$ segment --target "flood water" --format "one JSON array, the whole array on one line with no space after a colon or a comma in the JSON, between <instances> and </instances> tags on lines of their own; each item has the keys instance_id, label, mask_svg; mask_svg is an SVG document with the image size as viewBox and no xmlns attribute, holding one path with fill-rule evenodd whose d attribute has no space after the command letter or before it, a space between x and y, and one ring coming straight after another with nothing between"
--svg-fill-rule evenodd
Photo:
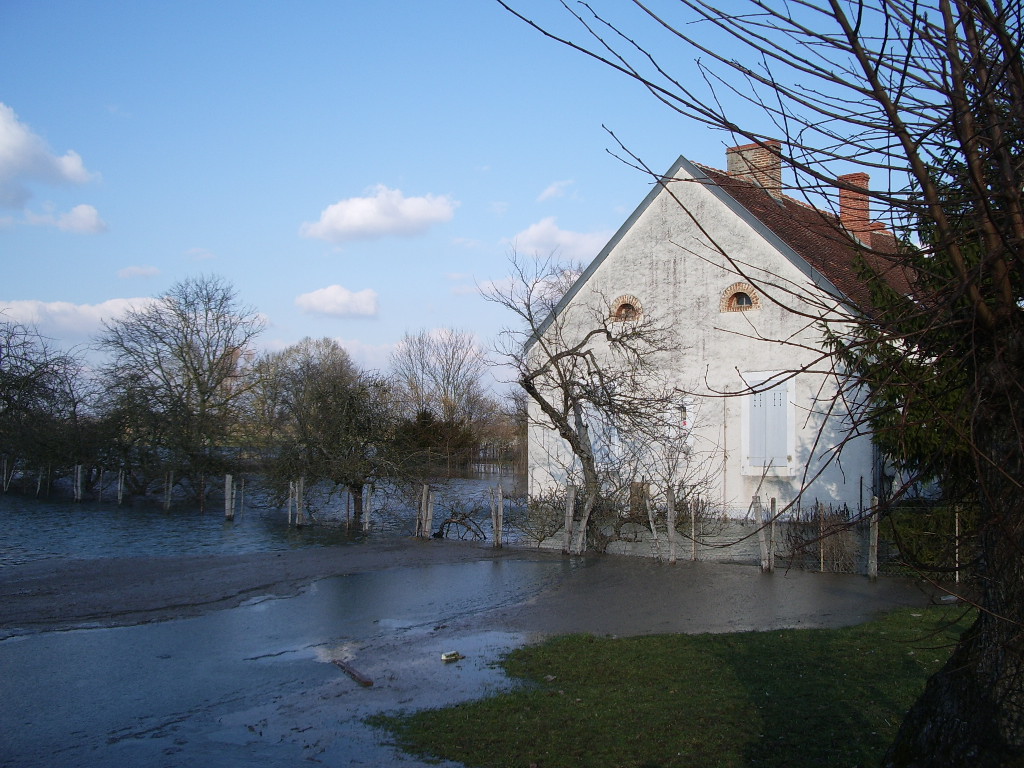
<instances>
[{"instance_id":1,"label":"flood water","mask_svg":"<svg viewBox=\"0 0 1024 768\"><path fill-rule=\"evenodd\" d=\"M285 599L258 599L238 607L156 624L23 634L0 642L0 766L210 766L293 765L300 761L338 765L422 765L386 744L386 738L362 723L374 712L442 705L487 694L509 684L493 661L525 639L519 634L475 626L456 630L452 626L479 612L528 600L568 566L556 560L523 558L504 561L444 564L377 571L319 580L298 596ZM368 530L346 525L347 510L343 501L316 511L318 523L289 527L287 511L271 505L255 491L231 522L212 503L205 513L178 501L167 512L156 502L117 505L116 500L37 499L31 496L0 495L0 567L50 560L254 553L306 547L358 547L361 542L413 534L415 505L396 493L377 497ZM489 476L435 484L438 500L435 525L451 504L486 509L489 489L513 484L511 477ZM372 687L361 687L332 661L346 660L375 682ZM456 649L466 657L455 664L442 663L440 654ZM486 513L480 521L490 535Z\"/></svg>"},{"instance_id":2,"label":"flood water","mask_svg":"<svg viewBox=\"0 0 1024 768\"><path fill-rule=\"evenodd\" d=\"M25 635L0 642L0 766L69 766L284 766L306 761L331 765L421 765L386 744L386 738L363 724L362 719L374 712L445 705L507 687L509 683L492 663L504 651L524 641L518 634L480 629L453 632L449 627L480 611L527 600L567 566L551 559L541 562L511 560L395 569L321 580L298 597L260 601L194 618L145 625ZM375 684L363 688L331 661L345 660ZM457 650L467 658L453 664L441 662L441 653Z\"/></svg>"},{"instance_id":3,"label":"flood water","mask_svg":"<svg viewBox=\"0 0 1024 768\"><path fill-rule=\"evenodd\" d=\"M720 631L834 625L866 619L872 612L923 600L913 586L835 574L761 573L757 568L700 562L668 566L647 558L565 557L526 549L508 550L502 558L388 567L314 581L300 595L284 598L259 597L237 607L152 624L20 633L0 641L0 766L15 768L158 766L288 766L304 763L338 766L434 766L399 752L363 721L373 713L441 706L486 695L512 685L495 664L503 653L542 634L585 631L599 634ZM13 575L23 563L66 559L265 552L301 547L358 547L369 539L410 534L414 512L397 504L374 514L370 532L346 530L340 511L331 523L290 529L285 511L251 504L231 523L211 510L204 514L178 506L167 513L157 505L126 505L0 496L0 563ZM453 484L454 499L485 498L495 478ZM374 683L364 688L332 662L345 661ZM466 657L449 665L440 658L448 650ZM456 546L431 542L411 543L415 547Z\"/></svg>"},{"instance_id":4,"label":"flood water","mask_svg":"<svg viewBox=\"0 0 1024 768\"><path fill-rule=\"evenodd\" d=\"M375 496L368 529L347 524L352 519L344 496L324 504L314 513L318 522L298 527L288 525L288 510L275 505L256 487L248 491L241 509L230 522L215 499L202 513L194 503L176 501L167 512L153 499L118 504L110 492L104 501L88 500L78 503L65 498L39 499L30 495L0 494L0 567L47 559L234 554L282 550L311 546L332 546L357 543L369 537L409 536L415 532L415 501L395 490L383 490ZM491 536L488 492L500 484L509 489L517 483L514 477L499 474L472 478L460 478L432 484L438 497L435 528L453 505L477 510L476 518L484 535Z\"/></svg>"}]
</instances>

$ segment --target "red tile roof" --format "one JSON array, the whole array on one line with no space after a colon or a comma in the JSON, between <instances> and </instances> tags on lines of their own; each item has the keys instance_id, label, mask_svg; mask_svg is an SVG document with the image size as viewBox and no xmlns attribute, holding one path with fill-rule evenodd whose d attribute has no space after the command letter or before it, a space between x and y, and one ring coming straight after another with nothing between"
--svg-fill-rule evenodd
<instances>
[{"instance_id":1,"label":"red tile roof","mask_svg":"<svg viewBox=\"0 0 1024 768\"><path fill-rule=\"evenodd\" d=\"M828 280L853 304L864 311L870 311L870 284L859 276L856 266L856 256L860 255L874 271L900 292L909 294L911 290L909 276L896 257L897 241L894 235L876 222L873 230L862 235L863 241L857 241L840 223L835 214L817 209L787 196L775 197L759 185L706 166L698 166L707 176L711 184L726 193L763 225L782 240L799 256Z\"/></svg>"}]
</instances>

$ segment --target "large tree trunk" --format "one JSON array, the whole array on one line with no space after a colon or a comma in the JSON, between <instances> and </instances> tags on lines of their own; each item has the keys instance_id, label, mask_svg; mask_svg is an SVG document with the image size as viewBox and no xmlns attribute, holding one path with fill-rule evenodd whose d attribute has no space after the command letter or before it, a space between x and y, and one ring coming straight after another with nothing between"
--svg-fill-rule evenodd
<instances>
[{"instance_id":1,"label":"large tree trunk","mask_svg":"<svg viewBox=\"0 0 1024 768\"><path fill-rule=\"evenodd\" d=\"M985 557L991 562L984 566L982 609L974 625L965 633L945 666L929 680L922 695L904 719L898 734L883 763L886 768L989 768L1024 765L1024 646L1022 634L1024 580L1019 535L1014 541L988 542Z\"/></svg>"},{"instance_id":2,"label":"large tree trunk","mask_svg":"<svg viewBox=\"0 0 1024 768\"><path fill-rule=\"evenodd\" d=\"M1024 357L1013 352L1013 341L1004 338L1004 346L991 365L981 369L976 387L973 437L978 455L979 555L974 577L980 611L975 624L965 633L945 666L928 681L924 692L907 715L882 765L893 768L994 768L998 766L1024 766L1024 509L1022 439L1024 416L1020 411L1020 366L1014 364Z\"/></svg>"}]
</instances>

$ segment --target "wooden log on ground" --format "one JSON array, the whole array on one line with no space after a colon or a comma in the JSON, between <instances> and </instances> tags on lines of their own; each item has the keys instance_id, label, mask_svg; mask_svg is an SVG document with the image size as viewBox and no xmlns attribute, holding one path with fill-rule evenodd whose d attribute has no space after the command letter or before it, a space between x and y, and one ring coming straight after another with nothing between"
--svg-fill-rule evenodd
<instances>
[{"instance_id":1,"label":"wooden log on ground","mask_svg":"<svg viewBox=\"0 0 1024 768\"><path fill-rule=\"evenodd\" d=\"M338 659L332 659L332 663L336 665L350 676L355 682L364 687L372 687L374 683L372 679L368 678L345 661Z\"/></svg>"}]
</instances>

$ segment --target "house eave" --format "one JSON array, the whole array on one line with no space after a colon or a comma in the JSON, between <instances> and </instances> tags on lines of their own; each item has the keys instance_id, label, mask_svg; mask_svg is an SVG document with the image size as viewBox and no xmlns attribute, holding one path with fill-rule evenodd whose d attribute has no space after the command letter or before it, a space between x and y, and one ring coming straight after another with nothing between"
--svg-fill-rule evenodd
<instances>
[{"instance_id":1,"label":"house eave","mask_svg":"<svg viewBox=\"0 0 1024 768\"><path fill-rule=\"evenodd\" d=\"M552 311L530 335L523 349L528 353L533 344L548 330L554 321L600 267L619 243L670 182L677 179L681 170L696 183L700 183L731 211L788 260L818 288L849 307L855 307L849 298L831 281L798 253L780 237L706 174L701 167L681 155L669 170L657 180L650 191L558 302Z\"/></svg>"}]
</instances>

